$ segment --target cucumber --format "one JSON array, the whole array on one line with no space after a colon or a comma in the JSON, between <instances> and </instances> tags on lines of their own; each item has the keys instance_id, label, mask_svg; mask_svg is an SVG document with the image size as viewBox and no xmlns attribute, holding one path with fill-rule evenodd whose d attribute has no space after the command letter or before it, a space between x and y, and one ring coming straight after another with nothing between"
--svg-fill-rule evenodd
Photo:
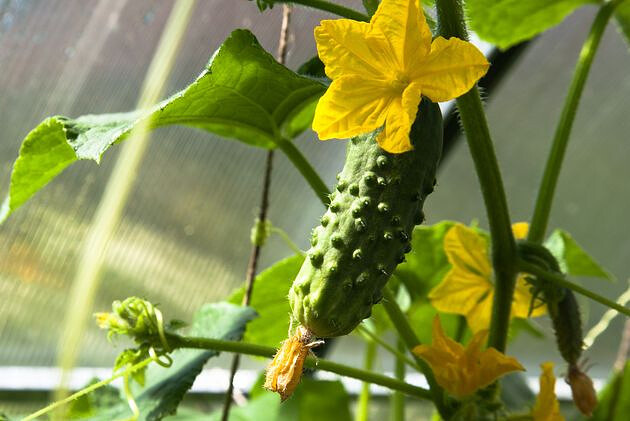
<instances>
[{"instance_id":1,"label":"cucumber","mask_svg":"<svg viewBox=\"0 0 630 421\"><path fill-rule=\"evenodd\" d=\"M442 151L442 118L439 106L424 98L421 102L416 120L411 129L410 138L415 150L400 154L386 153L376 142L377 132L353 138L348 144L344 168L337 177L338 183L327 212L322 216L320 225L314 229L311 242L312 246L289 292L289 298L294 318L317 338L334 337L348 334L364 319L370 316L372 306L382 299L382 289L398 264L404 261L406 255L411 249L411 236L414 226L424 221L422 208L425 199L434 189L436 171Z\"/></svg>"}]
</instances>

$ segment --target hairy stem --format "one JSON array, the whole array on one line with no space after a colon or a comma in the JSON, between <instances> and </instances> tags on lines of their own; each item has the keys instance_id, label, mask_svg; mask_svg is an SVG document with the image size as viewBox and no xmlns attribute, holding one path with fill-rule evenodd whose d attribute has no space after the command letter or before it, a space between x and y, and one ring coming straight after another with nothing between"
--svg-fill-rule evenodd
<instances>
[{"instance_id":1,"label":"hairy stem","mask_svg":"<svg viewBox=\"0 0 630 421\"><path fill-rule=\"evenodd\" d=\"M369 417L369 407L371 395L370 390L370 383L366 382L363 382L358 401L355 421L368 421ZM376 343L373 341L367 341L365 345L365 351L363 368L367 371L371 371L373 366L377 351Z\"/></svg>"},{"instance_id":2,"label":"hairy stem","mask_svg":"<svg viewBox=\"0 0 630 421\"><path fill-rule=\"evenodd\" d=\"M274 3L284 3L297 4L329 12L337 15L343 17L355 20L368 22L370 20L368 16L353 9L323 0L273 0Z\"/></svg>"},{"instance_id":3,"label":"hairy stem","mask_svg":"<svg viewBox=\"0 0 630 421\"><path fill-rule=\"evenodd\" d=\"M630 309L597 294L581 286L566 280L562 275L548 271L535 264L533 264L523 260L519 260L518 265L520 271L534 275L549 282L551 282L559 286L564 287L589 298L623 314L630 317Z\"/></svg>"},{"instance_id":4,"label":"hairy stem","mask_svg":"<svg viewBox=\"0 0 630 421\"><path fill-rule=\"evenodd\" d=\"M383 291L384 296L382 304L399 336L406 346L409 351L412 351L416 346L421 344L403 312L397 303L395 297L390 288L386 286ZM425 361L411 352L426 379L433 397L433 401L443 419L449 419L450 410L446 404L443 390L437 383L431 369Z\"/></svg>"},{"instance_id":5,"label":"hairy stem","mask_svg":"<svg viewBox=\"0 0 630 421\"><path fill-rule=\"evenodd\" d=\"M467 93L457 99L457 105L477 174L481 187L489 223L492 247L492 256L495 280L492 314L488 344L503 353L506 349L511 307L516 278L516 246L512 232L507 201L499 168L478 89L474 87ZM466 40L468 36L463 17L463 10L460 0L436 0L440 35L446 38L455 37Z\"/></svg>"},{"instance_id":6,"label":"hairy stem","mask_svg":"<svg viewBox=\"0 0 630 421\"><path fill-rule=\"evenodd\" d=\"M539 243L543 241L546 231L555 192L573 124L581 96L593 61L604 31L618 1L606 2L600 9L595 18L580 53L569 89L555 133L551 149L540 185L528 236L528 240Z\"/></svg>"},{"instance_id":7,"label":"hairy stem","mask_svg":"<svg viewBox=\"0 0 630 421\"><path fill-rule=\"evenodd\" d=\"M313 356L308 356L303 366L307 367L335 373L342 376L353 378L403 392L408 395L427 400L432 400L432 394L427 390L398 380L393 378L369 371L340 364L324 359L319 359ZM173 348L212 349L217 351L232 352L268 358L273 358L276 352L274 348L260 345L234 341L230 341L208 338L190 337L186 337L174 334L166 334L168 342Z\"/></svg>"}]
</instances>

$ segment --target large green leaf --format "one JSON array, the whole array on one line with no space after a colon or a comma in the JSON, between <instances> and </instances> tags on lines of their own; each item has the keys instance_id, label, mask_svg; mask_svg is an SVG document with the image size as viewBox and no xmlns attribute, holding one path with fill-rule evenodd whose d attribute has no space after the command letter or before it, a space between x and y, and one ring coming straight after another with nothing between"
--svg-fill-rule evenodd
<instances>
[{"instance_id":1,"label":"large green leaf","mask_svg":"<svg viewBox=\"0 0 630 421\"><path fill-rule=\"evenodd\" d=\"M252 33L245 30L235 30L214 55L208 66L195 81L183 90L146 111L114 114L88 115L74 119L58 116L48 118L30 132L24 140L12 172L9 193L0 210L0 222L71 164L80 159L90 159L98 162L109 147L125 138L140 120L149 119L151 128L169 125L184 125L197 128L263 148L274 148L276 138L294 138L310 125L317 100L325 90L325 86L317 81L298 75L278 63L260 45Z\"/></svg>"},{"instance_id":2,"label":"large green leaf","mask_svg":"<svg viewBox=\"0 0 630 421\"><path fill-rule=\"evenodd\" d=\"M411 295L412 300L425 299L429 291L442 280L447 271L450 269L450 265L445 254L443 244L445 234L455 223L451 221L444 221L431 226L419 226L414 229L412 237L412 250L406 257L406 262L398 266L395 272L396 277L401 280Z\"/></svg>"},{"instance_id":3,"label":"large green leaf","mask_svg":"<svg viewBox=\"0 0 630 421\"><path fill-rule=\"evenodd\" d=\"M630 0L625 0L616 8L615 12L615 16L618 23L621 31L628 45L630 45Z\"/></svg>"},{"instance_id":4,"label":"large green leaf","mask_svg":"<svg viewBox=\"0 0 630 421\"><path fill-rule=\"evenodd\" d=\"M621 372L615 374L611 380L604 389L599 397L599 403L592 417L588 420L597 421L623 421L627 420L630 413L630 362L626 362L625 366Z\"/></svg>"},{"instance_id":5,"label":"large green leaf","mask_svg":"<svg viewBox=\"0 0 630 421\"><path fill-rule=\"evenodd\" d=\"M546 241L545 245L557 259L563 271L569 275L601 278L609 280L613 280L613 276L608 272L589 255L583 249L573 238L568 232L558 229L557 228L549 237Z\"/></svg>"},{"instance_id":6,"label":"large green leaf","mask_svg":"<svg viewBox=\"0 0 630 421\"><path fill-rule=\"evenodd\" d=\"M289 326L289 319L291 311L287 297L290 287L298 272L304 260L304 255L295 255L279 261L259 274L255 280L250 305L260 315L257 319L248 324L244 339L247 342L276 347L286 338ZM241 303L245 288L239 288L228 300L233 303Z\"/></svg>"},{"instance_id":7,"label":"large green leaf","mask_svg":"<svg viewBox=\"0 0 630 421\"><path fill-rule=\"evenodd\" d=\"M159 420L175 412L183 396L189 389L209 358L217 356L219 352L212 350L178 350L172 353L173 362L172 366L168 368L153 366L147 371L145 387L135 398L141 413L140 420ZM205 304L196 314L190 333L194 336L232 340L239 340L243 333L246 323L254 318L256 314L251 308L237 306L229 303ZM131 412L126 402L105 410L89 418L93 420L112 420L131 416Z\"/></svg>"},{"instance_id":8,"label":"large green leaf","mask_svg":"<svg viewBox=\"0 0 630 421\"><path fill-rule=\"evenodd\" d=\"M467 14L471 27L480 38L494 44L503 49L532 38L542 32L560 23L565 17L584 4L597 3L599 0L466 0Z\"/></svg>"}]
</instances>

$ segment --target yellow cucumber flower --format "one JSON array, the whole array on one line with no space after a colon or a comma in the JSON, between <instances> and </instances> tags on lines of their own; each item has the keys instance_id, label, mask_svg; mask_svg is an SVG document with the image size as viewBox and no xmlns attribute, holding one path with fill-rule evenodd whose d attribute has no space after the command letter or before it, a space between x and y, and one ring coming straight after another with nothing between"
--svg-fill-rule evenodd
<instances>
[{"instance_id":1,"label":"yellow cucumber flower","mask_svg":"<svg viewBox=\"0 0 630 421\"><path fill-rule=\"evenodd\" d=\"M524 371L523 366L514 358L505 355L493 348L481 349L486 340L488 331L484 330L476 333L466 347L453 340L445 335L438 315L433 320L432 345L420 345L413 348L413 353L424 359L432 367L437 383L452 395L459 399L473 394L478 390L491 384L498 378L510 372L517 371Z\"/></svg>"},{"instance_id":2,"label":"yellow cucumber flower","mask_svg":"<svg viewBox=\"0 0 630 421\"><path fill-rule=\"evenodd\" d=\"M313 122L313 128L322 140L334 138L348 138L369 132L386 125L376 140L383 149L392 153L401 153L413 149L408 136L416 115L422 94L435 102L446 101L466 93L487 71L489 64L481 52L471 43L455 38L446 39L439 37L432 41L432 34L426 22L419 0L383 0L369 23L355 21L347 19L323 20L314 32L319 57L325 65L325 71L332 83L317 105Z\"/></svg>"},{"instance_id":3,"label":"yellow cucumber flower","mask_svg":"<svg viewBox=\"0 0 630 421\"><path fill-rule=\"evenodd\" d=\"M465 315L469 326L474 333L489 328L494 293L493 274L492 266L488 254L488 245L485 237L474 230L461 224L456 224L448 231L444 239L444 250L452 267L440 284L433 288L429 294L429 298L433 306L441 312ZM512 304L511 317L528 318L532 296L523 275L518 275ZM517 223L512 226L515 238L524 238L527 233L528 225L524 223ZM546 311L546 306L540 305L533 309L531 316L535 317L543 315Z\"/></svg>"},{"instance_id":4,"label":"yellow cucumber flower","mask_svg":"<svg viewBox=\"0 0 630 421\"><path fill-rule=\"evenodd\" d=\"M539 380L540 388L532 413L532 417L534 421L564 421L564 417L560 414L559 405L555 393L555 384L556 380L553 371L553 363L549 362L541 364L542 372Z\"/></svg>"}]
</instances>

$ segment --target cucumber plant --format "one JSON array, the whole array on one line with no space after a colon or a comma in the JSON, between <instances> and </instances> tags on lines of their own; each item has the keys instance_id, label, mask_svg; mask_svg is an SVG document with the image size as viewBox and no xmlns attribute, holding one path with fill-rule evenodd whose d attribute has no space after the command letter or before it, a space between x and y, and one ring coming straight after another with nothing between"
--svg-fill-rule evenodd
<instances>
[{"instance_id":1,"label":"cucumber plant","mask_svg":"<svg viewBox=\"0 0 630 421\"><path fill-rule=\"evenodd\" d=\"M438 106L425 98L420 104L417 118L412 127L410 135L414 150L400 154L392 154L381 149L376 140L380 131L353 138L348 144L344 168L337 177L338 181L335 191L330 196L331 204L312 233L311 248L290 290L289 297L295 319L318 337L333 337L348 334L364 319L370 316L372 307L382 299L382 289L398 264L404 261L406 253L410 252L413 228L424 221L423 205L425 199L434 189L436 172L442 149L442 116Z\"/></svg>"}]
</instances>

